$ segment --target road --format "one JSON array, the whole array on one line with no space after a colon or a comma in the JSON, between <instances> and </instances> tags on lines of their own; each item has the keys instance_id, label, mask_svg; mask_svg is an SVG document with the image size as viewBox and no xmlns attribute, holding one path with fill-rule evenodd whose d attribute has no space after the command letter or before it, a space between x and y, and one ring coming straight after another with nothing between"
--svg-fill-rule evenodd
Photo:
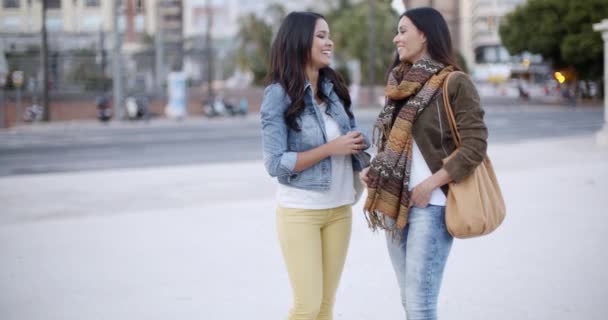
<instances>
[{"instance_id":1,"label":"road","mask_svg":"<svg viewBox=\"0 0 608 320\"><path fill-rule=\"evenodd\" d=\"M0 131L0 176L43 173L161 166L254 160L261 158L261 144L258 114L251 114L244 118L214 119L194 118L178 123L160 119L149 123L113 123L105 125L94 122L68 125L54 124ZM486 120L490 134L490 143L513 143L531 139L572 136L588 134L599 130L603 123L603 110L599 108L573 108L558 106L526 106L502 104L486 106ZM367 108L356 111L358 120L364 128L371 128L378 111Z\"/></svg>"}]
</instances>

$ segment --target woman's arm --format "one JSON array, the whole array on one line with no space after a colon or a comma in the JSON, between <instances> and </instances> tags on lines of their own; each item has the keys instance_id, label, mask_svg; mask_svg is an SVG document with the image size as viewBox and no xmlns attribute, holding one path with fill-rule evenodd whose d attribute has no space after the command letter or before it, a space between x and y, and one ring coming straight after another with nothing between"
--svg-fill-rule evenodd
<instances>
[{"instance_id":1,"label":"woman's arm","mask_svg":"<svg viewBox=\"0 0 608 320\"><path fill-rule=\"evenodd\" d=\"M448 86L448 91L450 102L452 106L461 140L461 145L456 153L446 162L442 168L419 184L412 189L411 204L422 208L428 205L432 191L452 181L459 181L471 174L476 167L482 162L486 154L487 144L487 129L483 120L484 112L480 104L479 96L475 87L468 76L460 74L452 78Z\"/></svg>"},{"instance_id":2,"label":"woman's arm","mask_svg":"<svg viewBox=\"0 0 608 320\"><path fill-rule=\"evenodd\" d=\"M264 164L268 173L274 177L294 174L294 170L297 158L297 153L288 151L287 139L288 133L288 128L284 118L284 112L288 107L290 102L288 97L282 87L278 84L272 84L265 89L260 112L262 128L262 140Z\"/></svg>"},{"instance_id":3,"label":"woman's arm","mask_svg":"<svg viewBox=\"0 0 608 320\"><path fill-rule=\"evenodd\" d=\"M488 131L484 121L484 111L481 106L478 93L471 79L466 74L458 74L449 81L448 90L450 100L456 120L456 124L461 138L461 145L456 153L445 163L443 167L448 173L452 180L457 182L470 175L478 165L482 162L486 155Z\"/></svg>"},{"instance_id":4,"label":"woman's arm","mask_svg":"<svg viewBox=\"0 0 608 320\"><path fill-rule=\"evenodd\" d=\"M340 154L345 155L352 154L360 151L363 146L364 138L360 133L354 132L350 132L318 147L302 152L288 151L287 138L289 130L285 121L284 114L289 105L289 100L282 87L277 84L273 84L265 89L264 96L260 112L262 127L262 140L265 168L272 177L290 175L304 170L314 165L327 157Z\"/></svg>"}]
</instances>

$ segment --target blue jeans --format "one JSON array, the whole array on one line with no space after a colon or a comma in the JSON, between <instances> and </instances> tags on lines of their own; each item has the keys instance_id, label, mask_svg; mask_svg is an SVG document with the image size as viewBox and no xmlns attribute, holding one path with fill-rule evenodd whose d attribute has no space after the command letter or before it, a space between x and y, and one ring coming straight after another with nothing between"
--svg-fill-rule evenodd
<instances>
[{"instance_id":1,"label":"blue jeans","mask_svg":"<svg viewBox=\"0 0 608 320\"><path fill-rule=\"evenodd\" d=\"M425 208L412 207L409 212L408 223L402 232L400 239L395 239L387 231L387 241L388 251L399 283L401 294L401 300L408 320L432 320L437 319L437 302L444 269L451 247L453 240L452 236L448 233L445 223L445 206L430 205ZM395 223L393 219L386 217L388 226L392 226Z\"/></svg>"}]
</instances>

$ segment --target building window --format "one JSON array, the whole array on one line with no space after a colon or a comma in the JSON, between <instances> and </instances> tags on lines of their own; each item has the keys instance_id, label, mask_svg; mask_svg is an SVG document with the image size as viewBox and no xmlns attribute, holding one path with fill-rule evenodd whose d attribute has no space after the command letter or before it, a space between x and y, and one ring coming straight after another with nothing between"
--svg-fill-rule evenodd
<instances>
[{"instance_id":1,"label":"building window","mask_svg":"<svg viewBox=\"0 0 608 320\"><path fill-rule=\"evenodd\" d=\"M47 4L47 8L50 9L60 9L61 7L61 0L45 0Z\"/></svg>"},{"instance_id":2,"label":"building window","mask_svg":"<svg viewBox=\"0 0 608 320\"><path fill-rule=\"evenodd\" d=\"M85 0L85 6L88 7L99 7L100 5L100 1L98 0Z\"/></svg>"},{"instance_id":3,"label":"building window","mask_svg":"<svg viewBox=\"0 0 608 320\"><path fill-rule=\"evenodd\" d=\"M507 50L501 46L494 45L490 46L482 46L475 49L475 63L506 63L510 62L511 58Z\"/></svg>"},{"instance_id":4,"label":"building window","mask_svg":"<svg viewBox=\"0 0 608 320\"><path fill-rule=\"evenodd\" d=\"M19 8L20 6L20 0L3 0L3 7L6 8Z\"/></svg>"},{"instance_id":5,"label":"building window","mask_svg":"<svg viewBox=\"0 0 608 320\"><path fill-rule=\"evenodd\" d=\"M21 22L19 17L5 17L1 20L2 24L0 26L3 30L10 31L17 31L19 30L21 26Z\"/></svg>"},{"instance_id":6,"label":"building window","mask_svg":"<svg viewBox=\"0 0 608 320\"><path fill-rule=\"evenodd\" d=\"M145 19L143 15L139 14L135 16L134 21L134 28L136 32L144 32L145 30Z\"/></svg>"},{"instance_id":7,"label":"building window","mask_svg":"<svg viewBox=\"0 0 608 320\"><path fill-rule=\"evenodd\" d=\"M137 13L143 13L145 9L144 5L144 1L142 0L136 0L135 3L135 8Z\"/></svg>"},{"instance_id":8,"label":"building window","mask_svg":"<svg viewBox=\"0 0 608 320\"><path fill-rule=\"evenodd\" d=\"M94 15L88 15L83 17L82 22L82 29L85 31L97 31L101 28L102 24L102 19L100 16Z\"/></svg>"},{"instance_id":9,"label":"building window","mask_svg":"<svg viewBox=\"0 0 608 320\"><path fill-rule=\"evenodd\" d=\"M47 23L46 23L48 32L49 31L61 31L63 27L63 22L61 17L47 17Z\"/></svg>"}]
</instances>

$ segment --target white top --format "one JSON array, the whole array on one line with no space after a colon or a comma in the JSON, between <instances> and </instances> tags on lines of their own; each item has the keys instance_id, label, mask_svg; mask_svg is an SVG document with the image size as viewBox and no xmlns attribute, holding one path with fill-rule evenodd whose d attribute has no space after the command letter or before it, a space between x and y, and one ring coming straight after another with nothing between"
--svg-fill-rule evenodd
<instances>
[{"instance_id":1,"label":"white top","mask_svg":"<svg viewBox=\"0 0 608 320\"><path fill-rule=\"evenodd\" d=\"M413 152L410 173L409 190L411 191L417 185L432 175L432 173L429 168L420 150L415 141L413 141L412 154ZM440 206L446 206L446 198L444 194L440 188L435 188L432 192L429 204Z\"/></svg>"},{"instance_id":2,"label":"white top","mask_svg":"<svg viewBox=\"0 0 608 320\"><path fill-rule=\"evenodd\" d=\"M279 183L277 195L277 201L281 207L289 208L310 209L323 209L334 208L354 203L355 197L352 162L350 155L335 155L331 157L331 177L329 190L321 191L300 189ZM327 141L331 141L341 135L337 122L325 113L327 104L323 103L318 106L322 114L325 125L327 137Z\"/></svg>"}]
</instances>

